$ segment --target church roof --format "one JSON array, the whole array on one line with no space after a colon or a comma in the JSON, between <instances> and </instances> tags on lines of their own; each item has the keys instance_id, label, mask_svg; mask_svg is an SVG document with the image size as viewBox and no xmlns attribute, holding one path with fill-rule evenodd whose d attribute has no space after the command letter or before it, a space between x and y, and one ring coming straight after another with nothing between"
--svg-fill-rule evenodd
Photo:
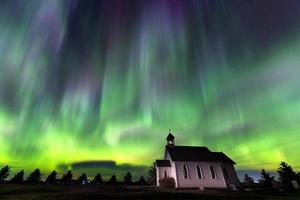
<instances>
[{"instance_id":1,"label":"church roof","mask_svg":"<svg viewBox=\"0 0 300 200\"><path fill-rule=\"evenodd\" d=\"M236 163L232 160L222 152L211 152L207 147L203 147L183 146L175 146L169 147L171 146L166 146L166 149L169 153L173 161L190 161L215 162L219 162L230 163L234 164Z\"/></svg>"},{"instance_id":2,"label":"church roof","mask_svg":"<svg viewBox=\"0 0 300 200\"><path fill-rule=\"evenodd\" d=\"M175 138L170 132L166 138L166 140L167 140L171 141L175 139Z\"/></svg>"},{"instance_id":3,"label":"church roof","mask_svg":"<svg viewBox=\"0 0 300 200\"><path fill-rule=\"evenodd\" d=\"M171 167L170 161L168 160L156 160L156 163L157 167Z\"/></svg>"}]
</instances>

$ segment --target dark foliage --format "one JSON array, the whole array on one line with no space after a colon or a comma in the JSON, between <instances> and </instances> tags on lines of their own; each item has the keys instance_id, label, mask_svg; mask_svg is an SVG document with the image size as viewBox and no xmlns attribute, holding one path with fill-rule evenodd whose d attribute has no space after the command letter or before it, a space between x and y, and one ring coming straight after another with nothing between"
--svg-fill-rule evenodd
<instances>
[{"instance_id":1,"label":"dark foliage","mask_svg":"<svg viewBox=\"0 0 300 200\"><path fill-rule=\"evenodd\" d=\"M101 175L102 174L98 173L91 182L91 184L103 184L103 180Z\"/></svg>"},{"instance_id":2,"label":"dark foliage","mask_svg":"<svg viewBox=\"0 0 300 200\"><path fill-rule=\"evenodd\" d=\"M20 184L24 182L24 170L22 170L16 174L15 175L10 181L11 183L16 184Z\"/></svg>"},{"instance_id":3,"label":"dark foliage","mask_svg":"<svg viewBox=\"0 0 300 200\"><path fill-rule=\"evenodd\" d=\"M45 182L47 184L56 184L57 182L56 177L57 179L57 172L56 171L52 171L51 173L47 178Z\"/></svg>"},{"instance_id":4,"label":"dark foliage","mask_svg":"<svg viewBox=\"0 0 300 200\"><path fill-rule=\"evenodd\" d=\"M2 168L0 172L0 183L4 181L9 175L9 172L10 170L8 166L6 166Z\"/></svg>"},{"instance_id":5,"label":"dark foliage","mask_svg":"<svg viewBox=\"0 0 300 200\"><path fill-rule=\"evenodd\" d=\"M27 182L32 184L36 184L40 182L41 180L41 173L39 169L35 169L27 178Z\"/></svg>"},{"instance_id":6,"label":"dark foliage","mask_svg":"<svg viewBox=\"0 0 300 200\"><path fill-rule=\"evenodd\" d=\"M85 173L84 173L77 179L77 183L79 184L83 184L83 185L88 183L88 181L87 177Z\"/></svg>"},{"instance_id":7,"label":"dark foliage","mask_svg":"<svg viewBox=\"0 0 300 200\"><path fill-rule=\"evenodd\" d=\"M73 176L71 171L70 170L66 173L68 174L64 174L61 181L62 184L71 184L72 178Z\"/></svg>"},{"instance_id":8,"label":"dark foliage","mask_svg":"<svg viewBox=\"0 0 300 200\"><path fill-rule=\"evenodd\" d=\"M113 185L117 184L117 182L116 175L112 175L112 176L108 182L108 184Z\"/></svg>"},{"instance_id":9,"label":"dark foliage","mask_svg":"<svg viewBox=\"0 0 300 200\"><path fill-rule=\"evenodd\" d=\"M259 182L261 185L261 186L269 188L272 187L273 184L272 183L274 180L274 176L271 176L269 172L268 174L263 168L261 172L261 177L259 181Z\"/></svg>"},{"instance_id":10,"label":"dark foliage","mask_svg":"<svg viewBox=\"0 0 300 200\"><path fill-rule=\"evenodd\" d=\"M152 185L155 185L156 183L156 169L154 165L150 167L147 171L147 176L148 174L147 178L147 182Z\"/></svg>"},{"instance_id":11,"label":"dark foliage","mask_svg":"<svg viewBox=\"0 0 300 200\"><path fill-rule=\"evenodd\" d=\"M281 162L279 165L278 169L277 171L279 175L279 179L282 184L288 189L290 190L294 189L293 185L292 184L292 180L297 181L297 177L298 178L296 173L292 168L292 167L285 162Z\"/></svg>"},{"instance_id":12,"label":"dark foliage","mask_svg":"<svg viewBox=\"0 0 300 200\"><path fill-rule=\"evenodd\" d=\"M247 187L251 187L254 186L254 179L251 177L246 173L243 179L243 185Z\"/></svg>"},{"instance_id":13,"label":"dark foliage","mask_svg":"<svg viewBox=\"0 0 300 200\"><path fill-rule=\"evenodd\" d=\"M147 185L147 184L145 179L142 175L137 183L139 185Z\"/></svg>"},{"instance_id":14,"label":"dark foliage","mask_svg":"<svg viewBox=\"0 0 300 200\"><path fill-rule=\"evenodd\" d=\"M124 183L127 184L132 184L133 180L132 182L132 176L130 172L127 172L126 176L124 178Z\"/></svg>"},{"instance_id":15,"label":"dark foliage","mask_svg":"<svg viewBox=\"0 0 300 200\"><path fill-rule=\"evenodd\" d=\"M160 186L166 188L175 188L175 182L174 178L168 177L166 178L160 179L159 182Z\"/></svg>"}]
</instances>

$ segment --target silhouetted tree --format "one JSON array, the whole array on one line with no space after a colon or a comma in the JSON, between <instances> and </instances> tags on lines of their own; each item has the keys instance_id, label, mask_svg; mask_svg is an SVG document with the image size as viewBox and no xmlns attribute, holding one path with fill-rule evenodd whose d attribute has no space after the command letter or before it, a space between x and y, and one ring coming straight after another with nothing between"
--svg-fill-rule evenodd
<instances>
[{"instance_id":1,"label":"silhouetted tree","mask_svg":"<svg viewBox=\"0 0 300 200\"><path fill-rule=\"evenodd\" d=\"M265 172L265 171L263 168L261 172L261 177L259 181L260 184L265 187L272 187L272 183L274 179L274 176L271 176L270 173Z\"/></svg>"},{"instance_id":2,"label":"silhouetted tree","mask_svg":"<svg viewBox=\"0 0 300 200\"><path fill-rule=\"evenodd\" d=\"M127 172L126 177L125 175L124 180L125 184L132 184L132 176L130 172Z\"/></svg>"},{"instance_id":3,"label":"silhouetted tree","mask_svg":"<svg viewBox=\"0 0 300 200\"><path fill-rule=\"evenodd\" d=\"M147 176L148 174L147 179L147 180L149 184L154 185L156 184L156 168L154 165L152 166L147 170Z\"/></svg>"},{"instance_id":4,"label":"silhouetted tree","mask_svg":"<svg viewBox=\"0 0 300 200\"><path fill-rule=\"evenodd\" d=\"M108 182L108 184L112 184L113 185L117 183L117 180L115 175L112 175L112 176Z\"/></svg>"},{"instance_id":5,"label":"silhouetted tree","mask_svg":"<svg viewBox=\"0 0 300 200\"><path fill-rule=\"evenodd\" d=\"M45 182L45 183L50 184L56 184L57 182L56 178L57 176L57 172L56 171L52 171L51 173L47 178Z\"/></svg>"},{"instance_id":6,"label":"silhouetted tree","mask_svg":"<svg viewBox=\"0 0 300 200\"><path fill-rule=\"evenodd\" d=\"M22 170L16 174L15 175L10 181L12 183L16 184L20 184L24 182L24 170Z\"/></svg>"},{"instance_id":7,"label":"silhouetted tree","mask_svg":"<svg viewBox=\"0 0 300 200\"><path fill-rule=\"evenodd\" d=\"M10 170L8 166L6 166L2 168L0 172L0 183L4 181L9 175L9 172Z\"/></svg>"},{"instance_id":8,"label":"silhouetted tree","mask_svg":"<svg viewBox=\"0 0 300 200\"><path fill-rule=\"evenodd\" d=\"M99 172L94 178L91 183L94 184L103 184L103 180L101 175Z\"/></svg>"},{"instance_id":9,"label":"silhouetted tree","mask_svg":"<svg viewBox=\"0 0 300 200\"><path fill-rule=\"evenodd\" d=\"M279 179L282 184L289 189L294 189L293 184L292 186L292 181L295 180L295 181L297 180L297 176L296 172L292 169L292 167L285 162L281 162L279 165L278 169L277 171L279 175Z\"/></svg>"},{"instance_id":10,"label":"silhouetted tree","mask_svg":"<svg viewBox=\"0 0 300 200\"><path fill-rule=\"evenodd\" d=\"M41 173L39 169L35 169L27 178L27 182L29 183L36 184L40 182L41 178Z\"/></svg>"},{"instance_id":11,"label":"silhouetted tree","mask_svg":"<svg viewBox=\"0 0 300 200\"><path fill-rule=\"evenodd\" d=\"M146 185L147 184L143 176L141 176L138 182L137 181L138 185Z\"/></svg>"},{"instance_id":12,"label":"silhouetted tree","mask_svg":"<svg viewBox=\"0 0 300 200\"><path fill-rule=\"evenodd\" d=\"M66 175L65 173L62 178L62 184L71 184L72 178L73 176L71 170L69 170Z\"/></svg>"},{"instance_id":13,"label":"silhouetted tree","mask_svg":"<svg viewBox=\"0 0 300 200\"><path fill-rule=\"evenodd\" d=\"M251 177L246 173L243 179L243 183L244 185L250 187L248 186L253 186L254 184L254 179Z\"/></svg>"},{"instance_id":14,"label":"silhouetted tree","mask_svg":"<svg viewBox=\"0 0 300 200\"><path fill-rule=\"evenodd\" d=\"M84 173L78 178L77 182L80 184L87 184L88 182L88 181L87 177L85 173Z\"/></svg>"}]
</instances>

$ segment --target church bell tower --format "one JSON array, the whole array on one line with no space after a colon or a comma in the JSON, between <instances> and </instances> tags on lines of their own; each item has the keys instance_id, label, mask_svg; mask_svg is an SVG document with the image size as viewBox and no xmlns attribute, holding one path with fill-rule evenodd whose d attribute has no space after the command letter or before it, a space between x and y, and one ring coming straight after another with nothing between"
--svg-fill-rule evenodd
<instances>
[{"instance_id":1,"label":"church bell tower","mask_svg":"<svg viewBox=\"0 0 300 200\"><path fill-rule=\"evenodd\" d=\"M174 142L175 138L171 132L171 130L169 130L169 133L167 137L166 138L167 142L167 146L172 147L176 146L175 145L175 140Z\"/></svg>"}]
</instances>

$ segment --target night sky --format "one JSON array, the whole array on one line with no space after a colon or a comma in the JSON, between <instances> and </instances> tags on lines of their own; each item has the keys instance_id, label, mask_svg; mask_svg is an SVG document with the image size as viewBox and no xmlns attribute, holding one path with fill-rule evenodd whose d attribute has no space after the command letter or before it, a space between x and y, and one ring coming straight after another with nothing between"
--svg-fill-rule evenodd
<instances>
[{"instance_id":1,"label":"night sky","mask_svg":"<svg viewBox=\"0 0 300 200\"><path fill-rule=\"evenodd\" d=\"M8 164L15 168L32 169L38 167L44 170L72 168L72 164L109 160L115 161L117 165L146 166L163 157L165 138L170 128L176 138L176 143L183 145L203 145L215 151L222 151L237 162L236 168L240 170L255 170L259 169L276 170L279 161L288 161L295 169L300 169L299 153L297 149L300 145L300 0L158 0L6 0L0 2L0 166Z\"/></svg>"}]
</instances>

